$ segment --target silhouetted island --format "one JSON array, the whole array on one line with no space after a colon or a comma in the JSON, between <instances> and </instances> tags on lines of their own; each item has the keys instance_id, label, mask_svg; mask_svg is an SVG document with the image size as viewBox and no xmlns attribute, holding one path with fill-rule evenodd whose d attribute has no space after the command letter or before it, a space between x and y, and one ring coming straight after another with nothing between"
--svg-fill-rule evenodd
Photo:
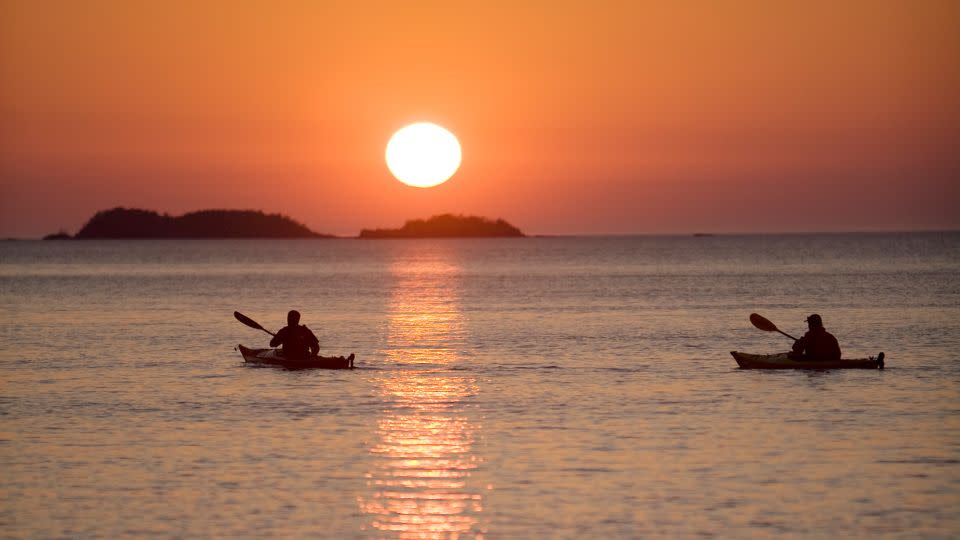
<instances>
[{"instance_id":1,"label":"silhouetted island","mask_svg":"<svg viewBox=\"0 0 960 540\"><path fill-rule=\"evenodd\" d=\"M265 214L261 211L247 210L204 210L177 216L161 215L155 212L141 209L116 208L97 212L73 238L80 239L155 239L166 238L179 239L202 238L333 238L333 236L315 233L302 224L280 214ZM45 239L62 239L69 236L62 233L50 235Z\"/></svg>"},{"instance_id":2,"label":"silhouetted island","mask_svg":"<svg viewBox=\"0 0 960 540\"><path fill-rule=\"evenodd\" d=\"M359 238L439 238L462 237L521 237L525 236L520 230L502 219L492 220L482 217L444 214L431 217L427 220L419 219L407 221L403 227L398 229L362 229Z\"/></svg>"}]
</instances>

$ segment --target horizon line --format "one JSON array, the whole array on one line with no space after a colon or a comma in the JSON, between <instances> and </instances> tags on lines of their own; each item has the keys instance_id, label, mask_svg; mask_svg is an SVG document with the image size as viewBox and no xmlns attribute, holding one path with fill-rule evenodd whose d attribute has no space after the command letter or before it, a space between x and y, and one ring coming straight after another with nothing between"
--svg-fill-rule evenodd
<instances>
[{"instance_id":1,"label":"horizon line","mask_svg":"<svg viewBox=\"0 0 960 540\"><path fill-rule=\"evenodd\" d=\"M592 233L537 233L525 234L521 237L455 237L438 237L362 238L358 235L341 235L330 233L320 233L331 236L319 237L228 237L170 238L157 237L127 238L85 238L79 239L71 237L70 240L96 241L101 240L182 240L186 241L203 240L349 240L410 240L433 239L465 239L470 240L485 239L542 238L600 238L623 237L688 237L755 236L799 236L803 235L886 234L960 233L960 229L939 228L915 229L838 230L822 231L757 231L713 232L701 231L679 232L639 232L617 233L610 232ZM0 241L51 241L40 237L3 237Z\"/></svg>"}]
</instances>

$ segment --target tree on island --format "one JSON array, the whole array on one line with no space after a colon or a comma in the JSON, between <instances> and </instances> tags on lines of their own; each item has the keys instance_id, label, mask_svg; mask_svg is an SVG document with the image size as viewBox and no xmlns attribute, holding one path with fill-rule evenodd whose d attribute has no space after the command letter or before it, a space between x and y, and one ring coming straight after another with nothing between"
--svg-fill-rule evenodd
<instances>
[{"instance_id":1,"label":"tree on island","mask_svg":"<svg viewBox=\"0 0 960 540\"><path fill-rule=\"evenodd\" d=\"M525 236L519 229L502 219L492 220L483 217L442 214L430 218L426 220L416 219L407 221L404 226L398 229L362 229L359 238L442 238L465 237L521 237Z\"/></svg>"},{"instance_id":2,"label":"tree on island","mask_svg":"<svg viewBox=\"0 0 960 540\"><path fill-rule=\"evenodd\" d=\"M206 210L189 213L179 216L161 215L155 212L141 209L118 208L101 211L92 217L74 238L81 239L131 239L164 238L177 239L200 238L330 238L334 236L315 233L302 224L280 214L268 214L253 210Z\"/></svg>"}]
</instances>

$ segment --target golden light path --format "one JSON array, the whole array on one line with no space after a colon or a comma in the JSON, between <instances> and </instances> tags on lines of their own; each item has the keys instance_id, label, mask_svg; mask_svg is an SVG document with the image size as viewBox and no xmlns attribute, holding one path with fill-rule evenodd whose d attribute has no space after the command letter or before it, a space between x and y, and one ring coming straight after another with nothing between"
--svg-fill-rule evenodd
<instances>
[{"instance_id":1,"label":"golden light path","mask_svg":"<svg viewBox=\"0 0 960 540\"><path fill-rule=\"evenodd\" d=\"M391 301L386 354L391 372L380 378L379 393L385 405L378 423L377 440L369 450L378 465L367 476L373 496L360 500L361 510L370 517L369 525L388 538L429 539L482 538L483 528L478 515L483 511L481 489L470 484L471 471L477 467L478 459L472 452L476 429L467 417L463 401L478 391L475 380L468 376L452 375L448 368L457 362L457 345L463 341L463 319L458 303L460 267L442 256L397 261L390 269L397 282Z\"/></svg>"}]
</instances>

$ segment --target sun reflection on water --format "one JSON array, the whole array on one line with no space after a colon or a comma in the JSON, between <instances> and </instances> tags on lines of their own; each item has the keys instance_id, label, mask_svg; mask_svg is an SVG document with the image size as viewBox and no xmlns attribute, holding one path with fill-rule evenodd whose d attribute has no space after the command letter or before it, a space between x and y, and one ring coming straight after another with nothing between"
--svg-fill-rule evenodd
<instances>
[{"instance_id":1,"label":"sun reflection on water","mask_svg":"<svg viewBox=\"0 0 960 540\"><path fill-rule=\"evenodd\" d=\"M449 368L457 363L457 350L463 339L463 319L458 303L460 267L444 259L397 262L390 270L397 282L391 300L386 356L389 370L379 381L378 392L385 407L378 422L377 439L369 451L375 457L376 467L366 476L372 495L360 500L361 509L370 518L369 525L385 537L406 539L483 538L479 516L483 509L480 489L471 485L470 478L479 461L472 451L477 429L467 417L464 401L479 390L472 377L451 374Z\"/></svg>"}]
</instances>

